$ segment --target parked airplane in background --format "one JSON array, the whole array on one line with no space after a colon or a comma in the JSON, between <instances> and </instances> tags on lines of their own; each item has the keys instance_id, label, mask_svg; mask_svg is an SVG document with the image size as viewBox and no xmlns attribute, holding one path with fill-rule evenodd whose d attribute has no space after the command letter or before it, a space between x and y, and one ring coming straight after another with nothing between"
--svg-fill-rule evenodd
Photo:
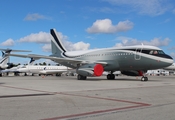
<instances>
[{"instance_id":1,"label":"parked airplane in background","mask_svg":"<svg viewBox=\"0 0 175 120\"><path fill-rule=\"evenodd\" d=\"M59 76L64 72L72 71L72 69L65 66L44 66L34 65L34 63L37 58L31 58L31 59L28 64L29 65L21 65L14 67L13 67L9 69L1 70L1 73L15 73L13 74L17 75L17 73L25 73L25 75L27 75L26 73L31 73L32 75L35 74L40 74L38 75L45 74L43 75L50 74L57 74Z\"/></svg>"},{"instance_id":2,"label":"parked airplane in background","mask_svg":"<svg viewBox=\"0 0 175 120\"><path fill-rule=\"evenodd\" d=\"M0 49L2 52L2 59L0 61L0 70L7 68L11 68L12 67L12 63L8 63L9 61L9 56L6 54L9 54L12 50L10 49ZM13 51L14 51L15 50L13 50Z\"/></svg>"},{"instance_id":3,"label":"parked airplane in background","mask_svg":"<svg viewBox=\"0 0 175 120\"><path fill-rule=\"evenodd\" d=\"M65 66L43 66L31 65L27 65L25 66L24 66L20 68L16 69L20 72L23 73L32 73L32 75L35 74L40 74L38 75L45 74L43 75L51 74L55 74L59 76L64 72L67 72L72 70L72 69Z\"/></svg>"},{"instance_id":4,"label":"parked airplane in background","mask_svg":"<svg viewBox=\"0 0 175 120\"><path fill-rule=\"evenodd\" d=\"M4 69L8 67L11 67L9 66L11 65L7 64L9 60L9 56L6 56L4 52L2 52L2 59L0 61L0 70Z\"/></svg>"},{"instance_id":5,"label":"parked airplane in background","mask_svg":"<svg viewBox=\"0 0 175 120\"><path fill-rule=\"evenodd\" d=\"M173 63L173 64L167 67L166 67L162 69L168 70L175 71L175 63Z\"/></svg>"},{"instance_id":6,"label":"parked airplane in background","mask_svg":"<svg viewBox=\"0 0 175 120\"><path fill-rule=\"evenodd\" d=\"M9 55L7 54L10 54L12 52L30 52L32 51L23 50L19 50L5 49L0 49L2 52L2 59L0 61L0 76L2 76L2 73L6 71L5 69L11 69L13 67L13 63L8 63L9 61Z\"/></svg>"},{"instance_id":7,"label":"parked airplane in background","mask_svg":"<svg viewBox=\"0 0 175 120\"><path fill-rule=\"evenodd\" d=\"M18 73L20 73L18 69L22 68L26 65L20 65L6 69L2 70L1 69L1 73L6 73L8 75L10 73L15 73L13 74L18 75ZM35 60L33 59L35 58L31 58L31 59L28 64L29 65L33 65ZM7 56L8 56L8 55L7 54Z\"/></svg>"},{"instance_id":8,"label":"parked airplane in background","mask_svg":"<svg viewBox=\"0 0 175 120\"><path fill-rule=\"evenodd\" d=\"M97 49L82 51L67 51L60 40L59 37L54 29L51 29L51 34L53 38L51 42L52 48L52 55L48 56L36 55L31 54L27 55L23 55L11 54L11 56L26 57L34 57L50 59L61 64L72 68L76 68L76 71L78 75L77 78L79 80L84 80L89 76L100 76L102 75L104 71L110 71L110 74L107 75L107 79L115 79L115 75L112 73L116 71L121 71L122 74L133 76L142 76L141 81L147 81L148 79L145 75L145 74L147 70L163 68L169 66L173 63L173 58L163 52L160 48L152 46L144 45L129 46L121 47L105 48L101 49Z\"/></svg>"}]
</instances>

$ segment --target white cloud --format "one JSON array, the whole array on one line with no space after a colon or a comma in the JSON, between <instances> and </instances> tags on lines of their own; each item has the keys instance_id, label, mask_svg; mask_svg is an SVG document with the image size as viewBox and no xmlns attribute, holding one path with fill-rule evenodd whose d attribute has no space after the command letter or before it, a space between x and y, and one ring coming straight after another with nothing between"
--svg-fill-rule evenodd
<instances>
[{"instance_id":1,"label":"white cloud","mask_svg":"<svg viewBox=\"0 0 175 120\"><path fill-rule=\"evenodd\" d=\"M73 51L76 50L88 50L90 46L90 44L89 43L85 43L81 41L73 44L69 44L70 48L69 46L69 50Z\"/></svg>"},{"instance_id":2,"label":"white cloud","mask_svg":"<svg viewBox=\"0 0 175 120\"><path fill-rule=\"evenodd\" d=\"M164 46L168 46L168 45L170 41L170 39L168 38L163 39L163 40L160 38L155 38L149 41L147 40L138 40L133 38L125 37L118 37L117 40L121 40L123 42L119 43L116 43L115 47L116 45L116 47L125 46L138 45L143 43L145 45L151 45L159 47Z\"/></svg>"},{"instance_id":3,"label":"white cloud","mask_svg":"<svg viewBox=\"0 0 175 120\"><path fill-rule=\"evenodd\" d=\"M68 40L68 37L59 32L56 34L58 34L63 44L68 51L82 50L86 50L89 49L90 45L89 43L85 43L81 41L76 43L73 43Z\"/></svg>"},{"instance_id":4,"label":"white cloud","mask_svg":"<svg viewBox=\"0 0 175 120\"><path fill-rule=\"evenodd\" d=\"M160 15L166 12L171 9L172 9L173 5L172 7L171 3L166 0L101 0L104 1L108 2L114 5L120 6L124 6L126 12L127 9L125 8L128 7L128 11L135 11L139 13L140 14L144 14L154 16ZM121 8L122 10L122 7Z\"/></svg>"},{"instance_id":5,"label":"white cloud","mask_svg":"<svg viewBox=\"0 0 175 120\"><path fill-rule=\"evenodd\" d=\"M5 41L0 44L2 46L14 46L15 43L13 39L9 39Z\"/></svg>"},{"instance_id":6,"label":"white cloud","mask_svg":"<svg viewBox=\"0 0 175 120\"><path fill-rule=\"evenodd\" d=\"M33 33L29 35L19 39L18 42L31 42L35 43L44 44L42 48L43 51L46 52L50 52L51 50L51 43L50 45L51 39L53 39L50 34L51 33L42 32L38 32L40 33ZM56 33L58 34L60 38L63 43L63 44L67 50L71 51L76 50L87 50L90 46L90 44L89 43L85 43L81 41L82 42L73 43L69 41L68 42L68 37L59 32Z\"/></svg>"},{"instance_id":7,"label":"white cloud","mask_svg":"<svg viewBox=\"0 0 175 120\"><path fill-rule=\"evenodd\" d=\"M40 19L50 19L50 18L43 15L37 14L39 13L35 13L33 14L29 14L23 19L26 21L36 21Z\"/></svg>"},{"instance_id":8,"label":"white cloud","mask_svg":"<svg viewBox=\"0 0 175 120\"><path fill-rule=\"evenodd\" d=\"M72 43L68 41L63 41L62 40L63 44L68 51L84 50L88 50L90 46L90 44L89 43L85 43L81 41L82 42ZM46 52L51 52L51 44L45 44L42 48L43 51Z\"/></svg>"},{"instance_id":9,"label":"white cloud","mask_svg":"<svg viewBox=\"0 0 175 120\"><path fill-rule=\"evenodd\" d=\"M33 33L18 40L18 42L30 42L43 43L49 43L51 39L51 37L49 33L43 32L42 31L38 33Z\"/></svg>"},{"instance_id":10,"label":"white cloud","mask_svg":"<svg viewBox=\"0 0 175 120\"><path fill-rule=\"evenodd\" d=\"M73 43L69 41L64 39L63 41L62 39L62 42L66 49L69 51L83 50L88 50L90 46L90 44L89 43L85 43L81 41L76 43Z\"/></svg>"},{"instance_id":11,"label":"white cloud","mask_svg":"<svg viewBox=\"0 0 175 120\"><path fill-rule=\"evenodd\" d=\"M104 19L102 20L96 20L96 22L94 22L92 26L86 29L87 32L90 33L113 33L127 31L133 28L133 23L128 20L124 21L120 21L117 25L112 25L112 21L109 19Z\"/></svg>"},{"instance_id":12,"label":"white cloud","mask_svg":"<svg viewBox=\"0 0 175 120\"><path fill-rule=\"evenodd\" d=\"M46 52L51 52L51 44L45 44L42 48L43 51Z\"/></svg>"}]
</instances>

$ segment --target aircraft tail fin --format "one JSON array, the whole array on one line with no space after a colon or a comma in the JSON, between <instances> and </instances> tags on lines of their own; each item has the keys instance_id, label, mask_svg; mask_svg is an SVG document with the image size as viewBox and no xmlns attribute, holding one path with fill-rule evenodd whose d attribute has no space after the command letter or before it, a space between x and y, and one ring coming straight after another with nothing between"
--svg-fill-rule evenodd
<instances>
[{"instance_id":1,"label":"aircraft tail fin","mask_svg":"<svg viewBox=\"0 0 175 120\"><path fill-rule=\"evenodd\" d=\"M0 61L0 68L3 69L8 67L7 62L8 64L9 58L9 56L7 54L6 56L4 52L2 52L2 59Z\"/></svg>"},{"instance_id":2,"label":"aircraft tail fin","mask_svg":"<svg viewBox=\"0 0 175 120\"><path fill-rule=\"evenodd\" d=\"M34 65L35 59L33 58L32 57L28 64L29 65Z\"/></svg>"},{"instance_id":3,"label":"aircraft tail fin","mask_svg":"<svg viewBox=\"0 0 175 120\"><path fill-rule=\"evenodd\" d=\"M1 49L0 47L0 51L2 51L2 59L0 61L0 69L3 69L11 67L12 63L8 63L9 61L9 54L12 52L30 52L32 51L24 50L17 50L7 49L9 48L5 49Z\"/></svg>"},{"instance_id":4,"label":"aircraft tail fin","mask_svg":"<svg viewBox=\"0 0 175 120\"><path fill-rule=\"evenodd\" d=\"M50 32L51 36L52 34L53 39L51 41L52 55L55 56L60 57L64 57L63 53L67 51L63 45L55 29L51 29Z\"/></svg>"}]
</instances>

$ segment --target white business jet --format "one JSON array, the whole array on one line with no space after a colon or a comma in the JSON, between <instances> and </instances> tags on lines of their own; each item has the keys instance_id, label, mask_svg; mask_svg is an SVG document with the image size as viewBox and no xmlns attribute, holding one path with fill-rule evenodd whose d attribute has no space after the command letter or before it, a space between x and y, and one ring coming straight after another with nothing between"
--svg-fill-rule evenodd
<instances>
[{"instance_id":1,"label":"white business jet","mask_svg":"<svg viewBox=\"0 0 175 120\"><path fill-rule=\"evenodd\" d=\"M173 63L173 64L167 67L163 68L164 70L168 70L175 71L175 63Z\"/></svg>"},{"instance_id":2,"label":"white business jet","mask_svg":"<svg viewBox=\"0 0 175 120\"><path fill-rule=\"evenodd\" d=\"M57 76L61 76L62 73L67 72L72 70L71 68L64 66L45 66L31 65L27 65L25 66L24 66L20 68L17 69L17 71L19 71L21 73L32 73L32 75L35 74L43 75L41 74L45 75L52 74L56 74Z\"/></svg>"}]
</instances>

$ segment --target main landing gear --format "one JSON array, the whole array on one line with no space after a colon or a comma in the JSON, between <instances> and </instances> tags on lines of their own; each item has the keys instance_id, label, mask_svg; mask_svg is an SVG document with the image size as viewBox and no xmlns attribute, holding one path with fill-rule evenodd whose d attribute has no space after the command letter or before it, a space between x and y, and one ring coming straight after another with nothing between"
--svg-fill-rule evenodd
<instances>
[{"instance_id":1,"label":"main landing gear","mask_svg":"<svg viewBox=\"0 0 175 120\"><path fill-rule=\"evenodd\" d=\"M114 80L115 78L115 76L111 70L111 73L107 75L107 79L110 80Z\"/></svg>"},{"instance_id":2,"label":"main landing gear","mask_svg":"<svg viewBox=\"0 0 175 120\"><path fill-rule=\"evenodd\" d=\"M78 80L86 80L87 78L87 76L83 76L78 74L77 79Z\"/></svg>"},{"instance_id":3,"label":"main landing gear","mask_svg":"<svg viewBox=\"0 0 175 120\"><path fill-rule=\"evenodd\" d=\"M147 81L148 81L148 77L143 76L141 79L141 81L144 81L142 82Z\"/></svg>"}]
</instances>

